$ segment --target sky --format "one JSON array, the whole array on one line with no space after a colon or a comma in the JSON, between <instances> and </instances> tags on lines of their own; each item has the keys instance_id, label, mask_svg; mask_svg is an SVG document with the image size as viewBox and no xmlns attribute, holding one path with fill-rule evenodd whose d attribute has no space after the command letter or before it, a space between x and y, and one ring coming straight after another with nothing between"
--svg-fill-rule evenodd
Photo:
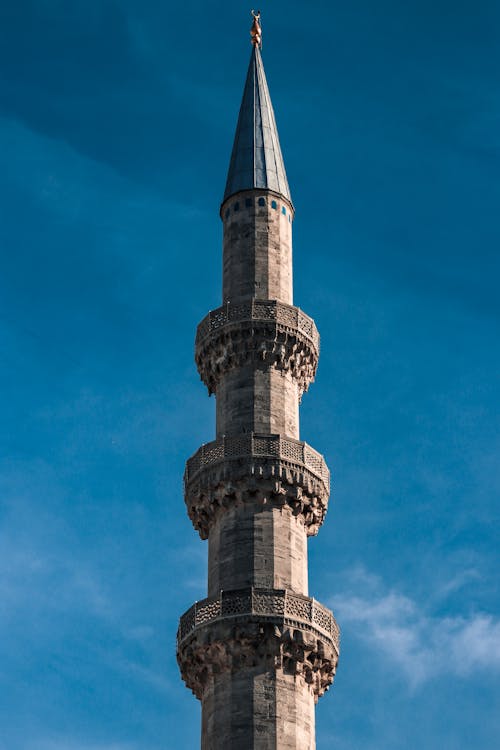
<instances>
[{"instance_id":1,"label":"sky","mask_svg":"<svg viewBox=\"0 0 500 750\"><path fill-rule=\"evenodd\" d=\"M190 750L199 746L199 704L180 680L175 658L177 618L206 591L206 548L187 518L182 493L183 462L214 435L214 407L196 373L192 353L196 324L221 301L221 225L218 214L248 60L250 7L240 2L124 0L1 0L0 10L0 510L0 750ZM324 526L309 544L310 593L333 609L342 630L341 658L334 686L317 706L317 750L495 750L500 746L499 469L499 399L500 95L500 7L497 0L363 0L301 3L263 2L264 59L296 212L294 231L295 302L315 319L323 339L318 374L301 406L301 437L324 454L333 473L332 503Z\"/></svg>"}]
</instances>

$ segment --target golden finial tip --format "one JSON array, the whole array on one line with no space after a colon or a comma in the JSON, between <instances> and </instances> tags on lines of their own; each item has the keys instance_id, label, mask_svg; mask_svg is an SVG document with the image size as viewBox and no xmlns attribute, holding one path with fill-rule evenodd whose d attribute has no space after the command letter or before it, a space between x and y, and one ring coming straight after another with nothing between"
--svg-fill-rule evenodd
<instances>
[{"instance_id":1,"label":"golden finial tip","mask_svg":"<svg viewBox=\"0 0 500 750\"><path fill-rule=\"evenodd\" d=\"M251 13L253 17L253 23L250 32L251 42L254 47L262 48L262 31L260 23L261 14L259 9L257 12L252 9Z\"/></svg>"}]
</instances>

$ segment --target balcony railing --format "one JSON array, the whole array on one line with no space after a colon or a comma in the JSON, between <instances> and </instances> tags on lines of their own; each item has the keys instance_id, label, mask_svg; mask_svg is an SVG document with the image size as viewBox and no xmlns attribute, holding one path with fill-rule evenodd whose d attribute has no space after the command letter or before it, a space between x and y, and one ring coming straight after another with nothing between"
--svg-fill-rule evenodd
<instances>
[{"instance_id":1,"label":"balcony railing","mask_svg":"<svg viewBox=\"0 0 500 750\"><path fill-rule=\"evenodd\" d=\"M229 618L257 616L263 619L285 621L291 623L303 624L328 636L333 642L338 652L340 635L338 626L331 611L312 598L290 592L285 590L259 589L253 588L233 591L221 591L219 595L196 603L181 617L177 636L179 644L197 628L217 620Z\"/></svg>"},{"instance_id":2,"label":"balcony railing","mask_svg":"<svg viewBox=\"0 0 500 750\"><path fill-rule=\"evenodd\" d=\"M278 459L303 466L324 483L329 492L330 486L330 472L322 455L317 452L306 443L277 435L264 435L253 433L249 433L244 435L224 437L212 442L203 445L187 462L186 466L185 481L189 482L202 469L226 460L241 458L264 457Z\"/></svg>"},{"instance_id":3,"label":"balcony railing","mask_svg":"<svg viewBox=\"0 0 500 750\"><path fill-rule=\"evenodd\" d=\"M230 323L249 321L275 322L291 329L295 329L308 338L319 353L319 333L313 320L302 312L300 308L276 301L258 300L254 299L246 303L238 304L227 303L223 306L209 313L197 327L196 344L200 344L204 338L218 329Z\"/></svg>"}]
</instances>

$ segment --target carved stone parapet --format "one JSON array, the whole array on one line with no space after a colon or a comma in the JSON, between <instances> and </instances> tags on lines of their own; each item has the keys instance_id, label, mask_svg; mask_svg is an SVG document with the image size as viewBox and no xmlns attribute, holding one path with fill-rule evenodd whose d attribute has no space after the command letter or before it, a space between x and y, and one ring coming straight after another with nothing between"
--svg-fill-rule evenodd
<instances>
[{"instance_id":1,"label":"carved stone parapet","mask_svg":"<svg viewBox=\"0 0 500 750\"><path fill-rule=\"evenodd\" d=\"M220 591L218 595L197 602L181 617L177 637L179 644L192 635L195 630L213 621L253 616L258 616L260 621L270 621L292 626L302 625L319 636L326 636L331 639L338 653L340 641L340 631L331 611L315 599L289 590L249 587L244 589Z\"/></svg>"},{"instance_id":2,"label":"carved stone parapet","mask_svg":"<svg viewBox=\"0 0 500 750\"><path fill-rule=\"evenodd\" d=\"M303 679L310 687L316 700L332 685L339 656L339 630L331 612L313 599L284 590L250 589L223 592L216 598L207 599L194 605L181 619L177 636L177 657L183 680L200 700L207 685L214 675L225 671L234 672L240 669L257 668L267 671L274 669Z\"/></svg>"},{"instance_id":3,"label":"carved stone parapet","mask_svg":"<svg viewBox=\"0 0 500 750\"><path fill-rule=\"evenodd\" d=\"M218 382L223 375L232 369L250 363L262 368L274 367L283 372L290 372L298 384L300 394L307 390L310 383L314 381L319 357L319 335L313 320L304 314L299 308L276 301L253 300L247 303L234 305L228 304L209 313L197 328L195 358L200 376L211 394L216 392Z\"/></svg>"},{"instance_id":4,"label":"carved stone parapet","mask_svg":"<svg viewBox=\"0 0 500 750\"><path fill-rule=\"evenodd\" d=\"M261 435L250 433L245 435L223 438L203 446L187 462L184 480L185 488L185 500L189 516L202 539L208 538L211 523L218 514L234 504L250 502L257 505L270 504L278 507L288 505L295 515L302 515L309 536L317 534L326 514L330 490L330 473L323 457L304 442L284 438L279 435Z\"/></svg>"}]
</instances>

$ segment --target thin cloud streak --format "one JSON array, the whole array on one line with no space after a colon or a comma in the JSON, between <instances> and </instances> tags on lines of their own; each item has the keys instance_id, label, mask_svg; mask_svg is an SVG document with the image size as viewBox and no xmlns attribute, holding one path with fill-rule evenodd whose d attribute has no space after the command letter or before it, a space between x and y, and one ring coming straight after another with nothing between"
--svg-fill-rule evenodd
<instances>
[{"instance_id":1,"label":"thin cloud streak","mask_svg":"<svg viewBox=\"0 0 500 750\"><path fill-rule=\"evenodd\" d=\"M492 672L500 671L500 619L488 613L480 612L468 616L460 615L441 617L429 613L413 599L396 591L384 591L379 580L368 575L363 582L371 587L373 591L361 595L343 594L335 596L334 605L339 621L354 634L356 638L372 646L395 666L408 682L409 686L414 689L435 678L444 675L465 676L479 669Z\"/></svg>"}]
</instances>

